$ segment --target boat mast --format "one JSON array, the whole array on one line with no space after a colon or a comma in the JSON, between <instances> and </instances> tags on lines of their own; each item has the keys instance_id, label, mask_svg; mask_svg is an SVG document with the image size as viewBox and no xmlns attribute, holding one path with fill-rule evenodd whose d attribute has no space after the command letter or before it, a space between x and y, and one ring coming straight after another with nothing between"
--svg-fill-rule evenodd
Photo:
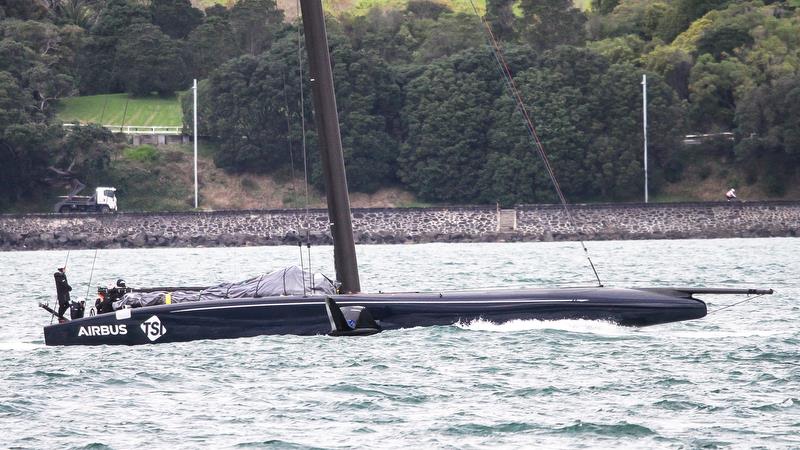
<instances>
[{"instance_id":1,"label":"boat mast","mask_svg":"<svg viewBox=\"0 0 800 450\"><path fill-rule=\"evenodd\" d=\"M352 222L334 88L324 17L321 0L300 0L312 91L315 121L319 139L319 144L325 181L330 228L334 242L334 259L337 277L342 284L341 288L343 292L360 292L360 286L352 228Z\"/></svg>"}]
</instances>

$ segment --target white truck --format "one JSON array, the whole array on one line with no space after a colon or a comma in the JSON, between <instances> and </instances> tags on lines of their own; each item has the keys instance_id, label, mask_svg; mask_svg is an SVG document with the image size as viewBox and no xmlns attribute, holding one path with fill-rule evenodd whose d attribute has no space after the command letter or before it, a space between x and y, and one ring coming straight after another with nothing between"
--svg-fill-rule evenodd
<instances>
[{"instance_id":1,"label":"white truck","mask_svg":"<svg viewBox=\"0 0 800 450\"><path fill-rule=\"evenodd\" d=\"M61 199L54 207L54 211L59 213L82 212L95 212L108 213L112 211L117 211L117 200L115 194L116 189L113 187L97 187L93 196L81 196L75 195L84 187L80 187L72 192L68 195L58 197Z\"/></svg>"}]
</instances>

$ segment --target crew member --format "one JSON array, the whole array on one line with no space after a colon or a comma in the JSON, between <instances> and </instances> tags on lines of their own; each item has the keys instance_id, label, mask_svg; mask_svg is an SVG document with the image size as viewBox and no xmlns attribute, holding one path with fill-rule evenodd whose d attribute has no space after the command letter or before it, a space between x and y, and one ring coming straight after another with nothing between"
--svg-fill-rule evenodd
<instances>
[{"instance_id":1,"label":"crew member","mask_svg":"<svg viewBox=\"0 0 800 450\"><path fill-rule=\"evenodd\" d=\"M67 280L64 266L56 271L54 275L57 293L57 297L59 305L58 314L59 321L66 320L64 314L70 306L70 292L72 289Z\"/></svg>"},{"instance_id":2,"label":"crew member","mask_svg":"<svg viewBox=\"0 0 800 450\"><path fill-rule=\"evenodd\" d=\"M727 201L730 201L736 198L735 191L734 187L733 189L732 187L730 190L726 192L725 196L726 196Z\"/></svg>"}]
</instances>

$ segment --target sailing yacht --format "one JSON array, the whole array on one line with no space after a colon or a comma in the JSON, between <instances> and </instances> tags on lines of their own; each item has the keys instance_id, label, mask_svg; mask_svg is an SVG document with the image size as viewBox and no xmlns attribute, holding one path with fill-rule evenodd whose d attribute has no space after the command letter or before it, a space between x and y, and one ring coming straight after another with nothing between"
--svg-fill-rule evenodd
<instances>
[{"instance_id":1,"label":"sailing yacht","mask_svg":"<svg viewBox=\"0 0 800 450\"><path fill-rule=\"evenodd\" d=\"M114 302L116 308L85 317L60 318L59 323L44 327L45 344L53 345L147 344L279 334L348 336L374 334L382 331L408 327L449 325L481 319L497 323L513 320L549 320L572 319L602 320L629 326L645 326L702 318L708 313L705 302L693 296L700 294L770 294L772 290L711 288L614 288L608 287L538 288L390 293L361 293L353 235L351 215L331 68L321 0L300 0L308 55L316 126L319 137L331 231L334 242L334 260L338 282L334 290L306 288L306 273L298 274L304 289L285 288L288 271L277 281L284 288L261 295L260 285L244 296L231 296L229 286L222 295L205 295L222 290L211 288L156 288L138 289L121 286L118 295L155 294L156 301L145 301L138 306Z\"/></svg>"}]
</instances>

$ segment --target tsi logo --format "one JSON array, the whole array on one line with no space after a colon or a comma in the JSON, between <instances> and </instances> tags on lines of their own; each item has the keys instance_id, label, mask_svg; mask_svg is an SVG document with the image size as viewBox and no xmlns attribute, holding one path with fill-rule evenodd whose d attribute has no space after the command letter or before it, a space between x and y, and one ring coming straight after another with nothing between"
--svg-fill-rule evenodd
<instances>
[{"instance_id":1,"label":"tsi logo","mask_svg":"<svg viewBox=\"0 0 800 450\"><path fill-rule=\"evenodd\" d=\"M142 323L140 327L144 333L151 342L155 341L159 338L166 333L166 329L161 323L158 317L154 315Z\"/></svg>"}]
</instances>

